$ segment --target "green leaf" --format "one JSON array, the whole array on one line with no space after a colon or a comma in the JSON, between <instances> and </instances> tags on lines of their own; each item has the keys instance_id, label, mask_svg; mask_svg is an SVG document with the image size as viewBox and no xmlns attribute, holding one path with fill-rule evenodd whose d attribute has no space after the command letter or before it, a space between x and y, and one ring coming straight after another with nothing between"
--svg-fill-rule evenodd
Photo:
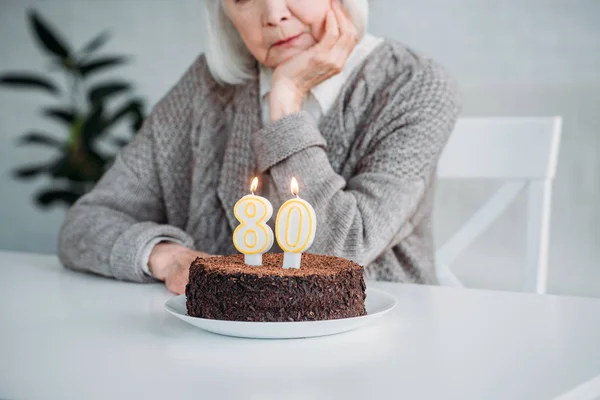
<instances>
[{"instance_id":1,"label":"green leaf","mask_svg":"<svg viewBox=\"0 0 600 400\"><path fill-rule=\"evenodd\" d=\"M88 96L90 103L96 105L104 102L108 98L130 90L130 85L126 83L122 82L112 82L99 85L91 89Z\"/></svg>"},{"instance_id":2,"label":"green leaf","mask_svg":"<svg viewBox=\"0 0 600 400\"><path fill-rule=\"evenodd\" d=\"M69 154L65 154L55 161L49 169L50 174L54 178L64 178L75 181L80 181L82 180L77 172L77 169L73 167L71 162L71 158Z\"/></svg>"},{"instance_id":3,"label":"green leaf","mask_svg":"<svg viewBox=\"0 0 600 400\"><path fill-rule=\"evenodd\" d=\"M50 71L54 72L58 71L63 72L69 72L71 75L73 72L78 73L78 64L73 58L59 59L57 58L50 60L48 68Z\"/></svg>"},{"instance_id":4,"label":"green leaf","mask_svg":"<svg viewBox=\"0 0 600 400\"><path fill-rule=\"evenodd\" d=\"M36 11L30 11L29 14L30 22L38 39L43 47L52 54L61 58L69 58L70 52L66 44L50 27L41 17Z\"/></svg>"},{"instance_id":5,"label":"green leaf","mask_svg":"<svg viewBox=\"0 0 600 400\"><path fill-rule=\"evenodd\" d=\"M54 178L62 178L77 182L82 182L86 181L84 174L83 168L79 167L76 157L74 157L72 153L68 153L58 159L54 163L49 169L50 174Z\"/></svg>"},{"instance_id":6,"label":"green leaf","mask_svg":"<svg viewBox=\"0 0 600 400\"><path fill-rule=\"evenodd\" d=\"M44 115L57 120L66 124L70 126L74 122L76 117L75 112L71 109L47 108L44 111Z\"/></svg>"},{"instance_id":7,"label":"green leaf","mask_svg":"<svg viewBox=\"0 0 600 400\"><path fill-rule=\"evenodd\" d=\"M13 73L0 76L0 85L7 86L29 88L36 88L44 90L52 94L58 94L59 90L56 85L52 82L44 77L32 74Z\"/></svg>"},{"instance_id":8,"label":"green leaf","mask_svg":"<svg viewBox=\"0 0 600 400\"><path fill-rule=\"evenodd\" d=\"M145 119L143 111L143 104L139 104L138 106L134 108L134 121L132 122L131 129L134 133L137 133L141 128L143 124Z\"/></svg>"},{"instance_id":9,"label":"green leaf","mask_svg":"<svg viewBox=\"0 0 600 400\"><path fill-rule=\"evenodd\" d=\"M97 106L87 117L84 121L80 133L82 142L87 149L91 148L94 140L103 134L106 130L106 122L104 118L104 108L101 106Z\"/></svg>"},{"instance_id":10,"label":"green leaf","mask_svg":"<svg viewBox=\"0 0 600 400\"><path fill-rule=\"evenodd\" d=\"M97 72L112 66L114 66L126 63L129 60L125 57L117 56L110 57L105 57L92 61L87 61L77 67L82 77L86 77L95 72Z\"/></svg>"},{"instance_id":11,"label":"green leaf","mask_svg":"<svg viewBox=\"0 0 600 400\"><path fill-rule=\"evenodd\" d=\"M86 54L91 53L97 50L105 44L110 38L110 34L107 32L103 32L97 36L90 41L82 48L81 53Z\"/></svg>"},{"instance_id":12,"label":"green leaf","mask_svg":"<svg viewBox=\"0 0 600 400\"><path fill-rule=\"evenodd\" d=\"M69 147L76 147L80 136L82 126L86 118L80 114L75 117L75 119L69 128L69 137L67 142Z\"/></svg>"},{"instance_id":13,"label":"green leaf","mask_svg":"<svg viewBox=\"0 0 600 400\"><path fill-rule=\"evenodd\" d=\"M56 203L61 203L65 205L70 206L74 204L82 194L75 192L67 190L48 189L39 192L36 196L36 201L40 206L47 207L52 205Z\"/></svg>"},{"instance_id":14,"label":"green leaf","mask_svg":"<svg viewBox=\"0 0 600 400\"><path fill-rule=\"evenodd\" d=\"M126 117L130 117L134 119L133 123L136 124L139 116L143 107L142 101L138 99L129 100L129 101L116 110L112 117L108 118L106 122L106 128L110 128L114 125L118 123L122 118Z\"/></svg>"},{"instance_id":15,"label":"green leaf","mask_svg":"<svg viewBox=\"0 0 600 400\"><path fill-rule=\"evenodd\" d=\"M69 151L54 162L49 169L52 177L56 179L67 179L72 182L78 182L82 183L89 182L97 182L103 174L106 158L93 149L87 149L83 146Z\"/></svg>"},{"instance_id":16,"label":"green leaf","mask_svg":"<svg viewBox=\"0 0 600 400\"><path fill-rule=\"evenodd\" d=\"M19 139L19 144L37 144L44 145L57 148L63 148L65 144L58 140L44 134L42 133L32 132L26 134Z\"/></svg>"},{"instance_id":17,"label":"green leaf","mask_svg":"<svg viewBox=\"0 0 600 400\"><path fill-rule=\"evenodd\" d=\"M49 166L46 164L42 165L37 165L22 167L17 169L13 171L14 177L18 179L29 179L34 177L38 175L49 171Z\"/></svg>"},{"instance_id":18,"label":"green leaf","mask_svg":"<svg viewBox=\"0 0 600 400\"><path fill-rule=\"evenodd\" d=\"M91 176L92 180L97 181L100 177L103 172L103 167L106 162L108 157L102 154L93 148L89 148L91 149L87 149L87 152L89 164L93 166L94 172L93 176Z\"/></svg>"},{"instance_id":19,"label":"green leaf","mask_svg":"<svg viewBox=\"0 0 600 400\"><path fill-rule=\"evenodd\" d=\"M144 108L144 103L140 98L132 100L129 104L129 107L127 111L132 120L131 125L131 132L137 133L141 128L145 119L143 110Z\"/></svg>"}]
</instances>

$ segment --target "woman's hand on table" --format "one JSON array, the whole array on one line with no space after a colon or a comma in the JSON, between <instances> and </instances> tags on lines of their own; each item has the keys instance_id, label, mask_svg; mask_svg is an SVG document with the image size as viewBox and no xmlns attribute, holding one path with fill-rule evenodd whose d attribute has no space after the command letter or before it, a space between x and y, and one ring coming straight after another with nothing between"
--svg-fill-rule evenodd
<instances>
[{"instance_id":1,"label":"woman's hand on table","mask_svg":"<svg viewBox=\"0 0 600 400\"><path fill-rule=\"evenodd\" d=\"M151 274L156 278L165 282L165 285L169 291L175 294L183 294L189 279L189 268L193 261L198 257L212 257L209 254L189 249L184 246L171 242L161 242L154 247L149 258L148 266Z\"/></svg>"},{"instance_id":2,"label":"woman's hand on table","mask_svg":"<svg viewBox=\"0 0 600 400\"><path fill-rule=\"evenodd\" d=\"M269 97L270 117L273 122L287 115L301 111L302 101L305 95L314 87L342 71L351 53L358 42L358 32L338 0L332 0L332 8L327 14L325 22L325 32L320 42L309 49L295 56L276 67L273 74L271 89Z\"/></svg>"}]
</instances>

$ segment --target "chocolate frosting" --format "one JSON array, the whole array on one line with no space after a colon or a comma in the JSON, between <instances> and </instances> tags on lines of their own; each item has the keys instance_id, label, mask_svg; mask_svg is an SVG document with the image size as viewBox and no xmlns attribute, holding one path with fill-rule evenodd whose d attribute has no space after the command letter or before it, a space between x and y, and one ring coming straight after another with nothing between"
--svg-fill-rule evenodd
<instances>
[{"instance_id":1,"label":"chocolate frosting","mask_svg":"<svg viewBox=\"0 0 600 400\"><path fill-rule=\"evenodd\" d=\"M364 303L365 297L365 284L363 274L363 267L351 261L336 257L303 253L300 269L282 269L283 254L263 254L263 266L258 267L246 265L242 254L207 258L197 258L190 267L189 282L186 289L188 315L197 317L226 320L272 322L321 320L354 317L366 314Z\"/></svg>"}]
</instances>

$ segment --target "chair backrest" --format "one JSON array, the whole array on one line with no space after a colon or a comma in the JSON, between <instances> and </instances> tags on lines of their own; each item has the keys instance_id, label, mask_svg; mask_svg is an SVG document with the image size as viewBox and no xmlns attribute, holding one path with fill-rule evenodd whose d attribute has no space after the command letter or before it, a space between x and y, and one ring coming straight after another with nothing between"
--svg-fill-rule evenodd
<instances>
[{"instance_id":1,"label":"chair backrest","mask_svg":"<svg viewBox=\"0 0 600 400\"><path fill-rule=\"evenodd\" d=\"M438 167L438 177L444 179L453 178L460 179L467 178L490 179L552 179L555 175L561 126L561 118L460 118L441 156Z\"/></svg>"},{"instance_id":2,"label":"chair backrest","mask_svg":"<svg viewBox=\"0 0 600 400\"><path fill-rule=\"evenodd\" d=\"M527 261L523 283L523 290L544 293L546 288L551 189L556 170L562 123L561 117L549 117L545 118L467 118L459 119L446 147L442 153L438 167L438 179L500 179L508 181L436 252L439 283L455 286L462 286L460 280L450 271L449 266L467 246L489 226L510 204L523 189L528 188Z\"/></svg>"}]
</instances>

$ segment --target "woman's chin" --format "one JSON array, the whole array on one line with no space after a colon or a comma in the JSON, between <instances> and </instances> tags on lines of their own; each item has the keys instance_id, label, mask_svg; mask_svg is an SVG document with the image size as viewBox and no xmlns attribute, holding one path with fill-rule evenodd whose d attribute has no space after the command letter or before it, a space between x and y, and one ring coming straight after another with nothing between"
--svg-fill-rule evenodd
<instances>
[{"instance_id":1,"label":"woman's chin","mask_svg":"<svg viewBox=\"0 0 600 400\"><path fill-rule=\"evenodd\" d=\"M269 63L271 68L275 68L279 65L291 59L306 50L298 48L286 48L284 49L277 49L277 53L273 52L271 59Z\"/></svg>"},{"instance_id":2,"label":"woman's chin","mask_svg":"<svg viewBox=\"0 0 600 400\"><path fill-rule=\"evenodd\" d=\"M303 52L308 50L314 43L309 35L302 35L295 43L287 45L283 45L271 47L269 51L269 66L273 68L289 60L299 54Z\"/></svg>"}]
</instances>

